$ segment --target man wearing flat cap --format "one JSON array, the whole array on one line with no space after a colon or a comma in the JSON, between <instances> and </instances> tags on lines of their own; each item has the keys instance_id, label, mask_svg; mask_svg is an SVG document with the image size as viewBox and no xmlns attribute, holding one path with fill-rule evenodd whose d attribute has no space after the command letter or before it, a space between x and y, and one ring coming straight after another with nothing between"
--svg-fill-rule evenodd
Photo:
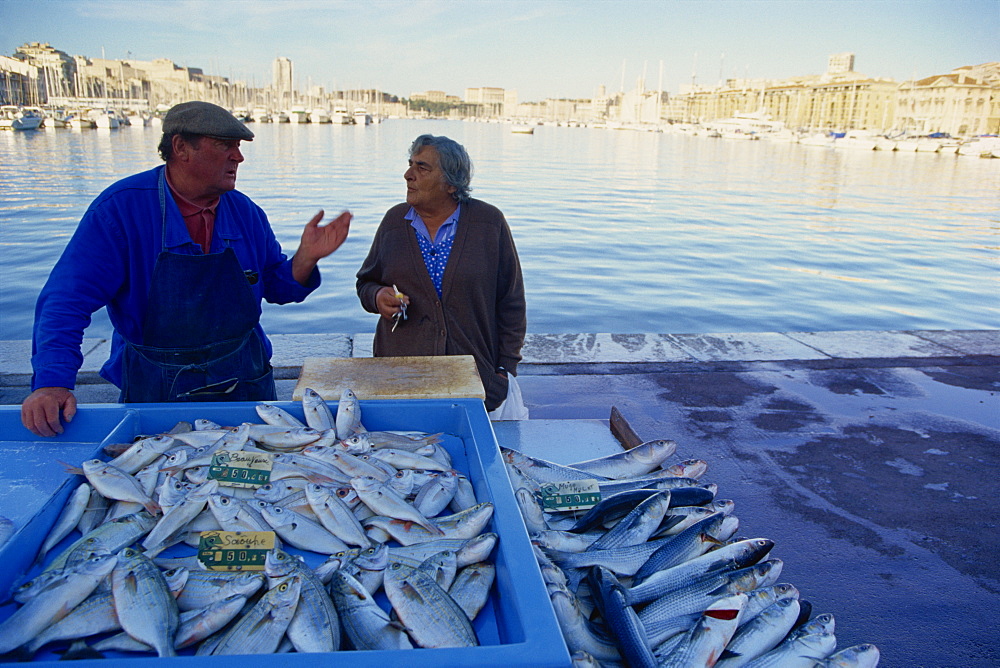
<instances>
[{"instance_id":1,"label":"man wearing flat cap","mask_svg":"<svg viewBox=\"0 0 1000 668\"><path fill-rule=\"evenodd\" d=\"M259 323L262 299L278 304L303 301L321 282L316 263L336 250L348 235L351 215L348 211L321 227L322 210L306 224L297 252L290 258L283 254L264 212L245 195L235 190L238 165L244 161L239 142L253 140L253 133L224 108L196 100L176 105L164 116L159 151L165 165L122 179L93 200L42 290L36 305L32 357L32 392L22 404L22 423L37 435L50 436L64 432L61 418L69 422L76 412L75 379L83 360L81 340L94 312L106 306L114 329L109 357L100 375L120 388L121 402L248 401L276 399L270 362L271 346Z\"/></svg>"}]
</instances>

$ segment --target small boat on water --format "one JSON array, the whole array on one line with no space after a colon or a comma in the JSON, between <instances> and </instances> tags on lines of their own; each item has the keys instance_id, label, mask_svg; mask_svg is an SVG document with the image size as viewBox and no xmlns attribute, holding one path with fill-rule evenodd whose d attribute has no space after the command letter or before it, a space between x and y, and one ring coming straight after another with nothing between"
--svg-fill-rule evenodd
<instances>
[{"instance_id":1,"label":"small boat on water","mask_svg":"<svg viewBox=\"0 0 1000 668\"><path fill-rule=\"evenodd\" d=\"M88 110L83 110L78 109L68 111L66 118L66 127L73 130L92 129L96 128L96 122L91 118Z\"/></svg>"},{"instance_id":2,"label":"small boat on water","mask_svg":"<svg viewBox=\"0 0 1000 668\"><path fill-rule=\"evenodd\" d=\"M89 115L98 129L118 129L121 125L120 119L115 111L111 109L99 109L97 110L92 110Z\"/></svg>"},{"instance_id":3,"label":"small boat on water","mask_svg":"<svg viewBox=\"0 0 1000 668\"><path fill-rule=\"evenodd\" d=\"M809 146L815 146L819 147L832 148L834 145L835 137L827 133L814 133L800 138L798 142L800 145Z\"/></svg>"},{"instance_id":4,"label":"small boat on water","mask_svg":"<svg viewBox=\"0 0 1000 668\"><path fill-rule=\"evenodd\" d=\"M331 120L333 124L346 125L351 123L351 116L349 115L347 107L341 104L336 104L331 115Z\"/></svg>"},{"instance_id":5,"label":"small boat on water","mask_svg":"<svg viewBox=\"0 0 1000 668\"><path fill-rule=\"evenodd\" d=\"M845 133L844 137L836 137L833 143L834 147L840 149L845 149L864 150L871 151L877 149L877 142L875 138L871 133L863 131L852 130Z\"/></svg>"},{"instance_id":6,"label":"small boat on water","mask_svg":"<svg viewBox=\"0 0 1000 668\"><path fill-rule=\"evenodd\" d=\"M41 126L44 120L44 116L30 107L22 108L12 105L4 105L0 107L0 129L4 129L17 131L36 130Z\"/></svg>"},{"instance_id":7,"label":"small boat on water","mask_svg":"<svg viewBox=\"0 0 1000 668\"><path fill-rule=\"evenodd\" d=\"M958 147L957 152L958 155L986 158L1000 158L1000 137L996 136L978 136L961 143Z\"/></svg>"},{"instance_id":8,"label":"small boat on water","mask_svg":"<svg viewBox=\"0 0 1000 668\"><path fill-rule=\"evenodd\" d=\"M358 106L354 110L353 114L354 124L365 126L371 124L371 117L366 108Z\"/></svg>"},{"instance_id":9,"label":"small boat on water","mask_svg":"<svg viewBox=\"0 0 1000 668\"><path fill-rule=\"evenodd\" d=\"M310 122L309 113L302 107L296 106L286 112L290 123L295 124L305 124Z\"/></svg>"},{"instance_id":10,"label":"small boat on water","mask_svg":"<svg viewBox=\"0 0 1000 668\"><path fill-rule=\"evenodd\" d=\"M511 132L517 134L534 134L534 126L529 125L525 124L520 124L511 126Z\"/></svg>"},{"instance_id":11,"label":"small boat on water","mask_svg":"<svg viewBox=\"0 0 1000 668\"><path fill-rule=\"evenodd\" d=\"M316 124L328 124L333 122L329 113L325 108L317 107L309 111L309 122Z\"/></svg>"}]
</instances>

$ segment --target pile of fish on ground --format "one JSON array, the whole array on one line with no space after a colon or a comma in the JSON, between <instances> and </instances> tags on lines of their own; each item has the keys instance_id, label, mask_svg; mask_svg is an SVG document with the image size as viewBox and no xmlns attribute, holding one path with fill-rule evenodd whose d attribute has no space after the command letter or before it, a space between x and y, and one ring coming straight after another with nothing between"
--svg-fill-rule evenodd
<instances>
[{"instance_id":1,"label":"pile of fish on ground","mask_svg":"<svg viewBox=\"0 0 1000 668\"><path fill-rule=\"evenodd\" d=\"M876 667L880 657L875 645L863 644L837 651L833 617L829 614L811 615L812 607L792 585L779 583L782 561L767 556L774 543L766 538L733 539L738 526L733 501L716 499L717 485L698 482L708 467L702 459L667 465L677 446L672 440L649 441L622 453L563 466L501 447L522 515L528 528L554 611L575 664L686 667L753 668ZM598 481L602 501L584 513L546 512L540 500L541 485L587 479Z\"/></svg>"},{"instance_id":2,"label":"pile of fish on ground","mask_svg":"<svg viewBox=\"0 0 1000 668\"><path fill-rule=\"evenodd\" d=\"M19 606L0 626L0 656L27 660L44 647L79 658L110 652L152 652L164 658L186 648L198 655L317 652L477 646L474 620L487 601L496 569L489 559L498 537L485 531L493 515L493 503L477 503L470 480L452 468L449 452L440 445L440 433L365 430L359 401L349 389L343 393L335 415L317 393L307 389L303 402L305 424L280 407L261 403L256 410L265 423L227 427L201 420L112 449L119 454L108 463L97 459L69 469L85 476L42 546L36 564L45 569L10 593ZM201 531L274 531L276 547L267 553L265 571L219 572L205 570L189 545L196 545ZM224 450L274 453L270 483L256 490L223 486L207 477L213 454ZM49 553L75 530L81 536L52 559ZM294 553L313 554L314 568Z\"/></svg>"}]
</instances>

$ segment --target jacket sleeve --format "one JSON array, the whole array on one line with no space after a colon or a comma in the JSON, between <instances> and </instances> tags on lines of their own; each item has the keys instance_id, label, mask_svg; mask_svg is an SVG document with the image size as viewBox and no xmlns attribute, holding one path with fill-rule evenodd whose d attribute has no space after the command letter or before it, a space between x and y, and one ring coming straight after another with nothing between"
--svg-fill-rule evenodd
<instances>
[{"instance_id":1,"label":"jacket sleeve","mask_svg":"<svg viewBox=\"0 0 1000 668\"><path fill-rule=\"evenodd\" d=\"M266 216L257 206L252 204L259 218L258 227L258 238L254 245L262 275L263 297L268 303L281 304L301 302L321 284L321 278L318 266L314 269L305 287L296 281L292 272L292 259L283 253Z\"/></svg>"},{"instance_id":2,"label":"jacket sleeve","mask_svg":"<svg viewBox=\"0 0 1000 668\"><path fill-rule=\"evenodd\" d=\"M125 284L128 264L124 235L119 226L106 219L92 206L84 216L60 258L55 265L36 302L32 349L32 390L50 386L74 388L77 373L83 362L81 347L84 331L90 325L92 314L109 303Z\"/></svg>"},{"instance_id":3,"label":"jacket sleeve","mask_svg":"<svg viewBox=\"0 0 1000 668\"><path fill-rule=\"evenodd\" d=\"M497 297L496 314L498 345L498 364L513 375L517 376L517 365L522 358L521 353L526 331L526 306L522 273L517 252L509 226L501 214L499 270L497 276Z\"/></svg>"},{"instance_id":4,"label":"jacket sleeve","mask_svg":"<svg viewBox=\"0 0 1000 668\"><path fill-rule=\"evenodd\" d=\"M385 270L382 261L382 248L385 238L384 230L386 223L385 217L377 229L368 254L356 276L356 291L362 307L366 311L372 313L378 313L376 302L376 296L378 292L384 285L382 278Z\"/></svg>"}]
</instances>

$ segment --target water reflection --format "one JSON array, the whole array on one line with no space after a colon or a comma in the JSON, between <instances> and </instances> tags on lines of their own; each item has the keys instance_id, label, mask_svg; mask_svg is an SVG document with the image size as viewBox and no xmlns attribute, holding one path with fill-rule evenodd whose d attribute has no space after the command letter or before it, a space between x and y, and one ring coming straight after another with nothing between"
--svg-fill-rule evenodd
<instances>
[{"instance_id":1,"label":"water reflection","mask_svg":"<svg viewBox=\"0 0 1000 668\"><path fill-rule=\"evenodd\" d=\"M1000 162L949 155L844 151L762 141L754 142L580 128L539 127L533 135L517 135L501 124L395 120L369 127L276 124L254 126L257 139L245 146L238 186L267 211L280 242L289 252L297 246L303 224L321 207L331 216L346 208L356 214L351 236L343 248L322 263L324 285L302 305L265 308L264 325L270 332L372 332L374 317L362 311L354 294L354 277L384 211L404 198L403 177L409 143L421 133L446 134L465 144L476 163L472 194L501 207L513 227L526 279L530 332L708 332L858 329L987 328L1000 327L997 252L1000 223ZM35 296L89 202L112 181L158 164L155 128L0 134L0 339L29 338ZM87 335L103 336L111 329L101 313Z\"/></svg>"}]
</instances>

